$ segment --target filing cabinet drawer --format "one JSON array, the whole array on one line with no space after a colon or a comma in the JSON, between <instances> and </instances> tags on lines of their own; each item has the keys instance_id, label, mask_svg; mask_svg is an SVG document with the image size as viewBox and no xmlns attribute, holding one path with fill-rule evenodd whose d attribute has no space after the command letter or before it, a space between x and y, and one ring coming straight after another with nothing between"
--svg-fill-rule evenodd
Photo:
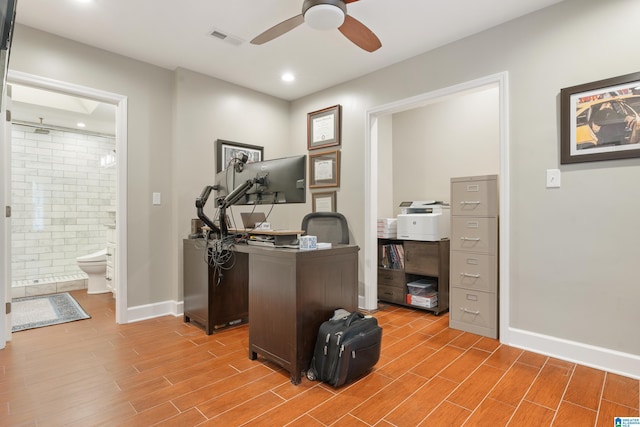
<instances>
[{"instance_id":1,"label":"filing cabinet drawer","mask_svg":"<svg viewBox=\"0 0 640 427\"><path fill-rule=\"evenodd\" d=\"M497 254L497 218L452 217L452 226L451 251L463 251L487 253L493 255Z\"/></svg>"},{"instance_id":2,"label":"filing cabinet drawer","mask_svg":"<svg viewBox=\"0 0 640 427\"><path fill-rule=\"evenodd\" d=\"M498 280L497 263L496 255L492 255L463 252L454 252L451 253L451 286L462 287L469 289L486 291L491 292L496 292Z\"/></svg>"},{"instance_id":3,"label":"filing cabinet drawer","mask_svg":"<svg viewBox=\"0 0 640 427\"><path fill-rule=\"evenodd\" d=\"M404 290L405 280L405 275L403 270L386 269L378 268L378 286L398 287L401 291Z\"/></svg>"},{"instance_id":4,"label":"filing cabinet drawer","mask_svg":"<svg viewBox=\"0 0 640 427\"><path fill-rule=\"evenodd\" d=\"M378 299L381 300L393 303L402 304L405 302L405 296L406 294L403 287L388 286L382 285L379 282L378 287Z\"/></svg>"},{"instance_id":5,"label":"filing cabinet drawer","mask_svg":"<svg viewBox=\"0 0 640 427\"><path fill-rule=\"evenodd\" d=\"M451 298L450 313L450 327L461 329L471 332L493 337L497 337L497 316L496 297L495 293L491 293L479 291L474 291L458 288L452 288L450 291Z\"/></svg>"},{"instance_id":6,"label":"filing cabinet drawer","mask_svg":"<svg viewBox=\"0 0 640 427\"><path fill-rule=\"evenodd\" d=\"M497 175L489 176L454 178L451 179L451 215L457 215L488 216L494 216L498 215Z\"/></svg>"}]
</instances>

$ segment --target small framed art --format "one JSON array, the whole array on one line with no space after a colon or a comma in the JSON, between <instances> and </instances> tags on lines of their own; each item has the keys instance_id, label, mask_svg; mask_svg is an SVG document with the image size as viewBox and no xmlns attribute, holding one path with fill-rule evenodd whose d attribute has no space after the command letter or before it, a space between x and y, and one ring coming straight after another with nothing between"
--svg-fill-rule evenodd
<instances>
[{"instance_id":1,"label":"small framed art","mask_svg":"<svg viewBox=\"0 0 640 427\"><path fill-rule=\"evenodd\" d=\"M310 188L333 187L339 187L340 161L340 152L337 150L332 151L314 154L309 154L309 172Z\"/></svg>"},{"instance_id":2,"label":"small framed art","mask_svg":"<svg viewBox=\"0 0 640 427\"><path fill-rule=\"evenodd\" d=\"M224 171L232 160L238 158L242 153L246 154L248 158L247 163L259 162L263 160L263 147L254 145L245 144L218 139L216 142L216 154L217 172Z\"/></svg>"},{"instance_id":3,"label":"small framed art","mask_svg":"<svg viewBox=\"0 0 640 427\"><path fill-rule=\"evenodd\" d=\"M334 191L332 192L312 193L312 212L336 212L336 192Z\"/></svg>"},{"instance_id":4,"label":"small framed art","mask_svg":"<svg viewBox=\"0 0 640 427\"><path fill-rule=\"evenodd\" d=\"M310 150L332 146L340 145L341 133L341 105L337 105L309 113L307 118L308 138L308 150Z\"/></svg>"}]
</instances>

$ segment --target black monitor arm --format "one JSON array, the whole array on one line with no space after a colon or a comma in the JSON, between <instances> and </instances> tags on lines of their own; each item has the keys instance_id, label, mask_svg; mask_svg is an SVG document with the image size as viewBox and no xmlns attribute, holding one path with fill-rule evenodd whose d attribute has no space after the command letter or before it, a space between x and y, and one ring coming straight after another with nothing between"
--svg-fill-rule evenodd
<instances>
[{"instance_id":1,"label":"black monitor arm","mask_svg":"<svg viewBox=\"0 0 640 427\"><path fill-rule=\"evenodd\" d=\"M257 177L248 180L238 186L230 193L226 197L218 199L219 216L220 227L216 226L206 215L203 209L212 190L217 189L217 186L207 186L196 200L197 215L208 226L222 237L226 237L228 234L228 230L226 222L226 209L236 203L256 184L264 185L266 177Z\"/></svg>"},{"instance_id":2,"label":"black monitor arm","mask_svg":"<svg viewBox=\"0 0 640 427\"><path fill-rule=\"evenodd\" d=\"M197 209L197 216L208 226L217 233L220 233L220 228L215 225L214 222L209 219L204 212L204 207L210 195L211 191L218 188L215 186L206 186L203 190L201 194L196 200L195 205Z\"/></svg>"}]
</instances>

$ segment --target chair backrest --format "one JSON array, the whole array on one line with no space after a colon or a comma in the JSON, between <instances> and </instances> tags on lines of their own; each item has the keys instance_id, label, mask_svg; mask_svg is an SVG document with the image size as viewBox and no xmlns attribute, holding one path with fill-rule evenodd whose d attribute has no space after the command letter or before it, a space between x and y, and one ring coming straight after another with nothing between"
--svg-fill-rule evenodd
<instances>
[{"instance_id":1,"label":"chair backrest","mask_svg":"<svg viewBox=\"0 0 640 427\"><path fill-rule=\"evenodd\" d=\"M335 212L316 212L307 214L303 219L301 228L305 235L317 236L317 241L322 242L340 244L349 244L349 231L346 219L342 214Z\"/></svg>"}]
</instances>

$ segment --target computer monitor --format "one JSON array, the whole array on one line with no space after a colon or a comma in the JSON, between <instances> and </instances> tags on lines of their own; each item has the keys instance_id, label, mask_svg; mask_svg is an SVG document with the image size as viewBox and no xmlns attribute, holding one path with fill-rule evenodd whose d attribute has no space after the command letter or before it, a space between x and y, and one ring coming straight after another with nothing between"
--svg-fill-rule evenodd
<instances>
[{"instance_id":1,"label":"computer monitor","mask_svg":"<svg viewBox=\"0 0 640 427\"><path fill-rule=\"evenodd\" d=\"M230 164L226 170L218 173L216 177L216 184L217 188L216 199L220 200L228 195L244 183L250 180L257 180L238 200L231 203L237 205L275 204L292 203L306 203L306 155L300 155L244 164L237 171L234 165Z\"/></svg>"}]
</instances>

